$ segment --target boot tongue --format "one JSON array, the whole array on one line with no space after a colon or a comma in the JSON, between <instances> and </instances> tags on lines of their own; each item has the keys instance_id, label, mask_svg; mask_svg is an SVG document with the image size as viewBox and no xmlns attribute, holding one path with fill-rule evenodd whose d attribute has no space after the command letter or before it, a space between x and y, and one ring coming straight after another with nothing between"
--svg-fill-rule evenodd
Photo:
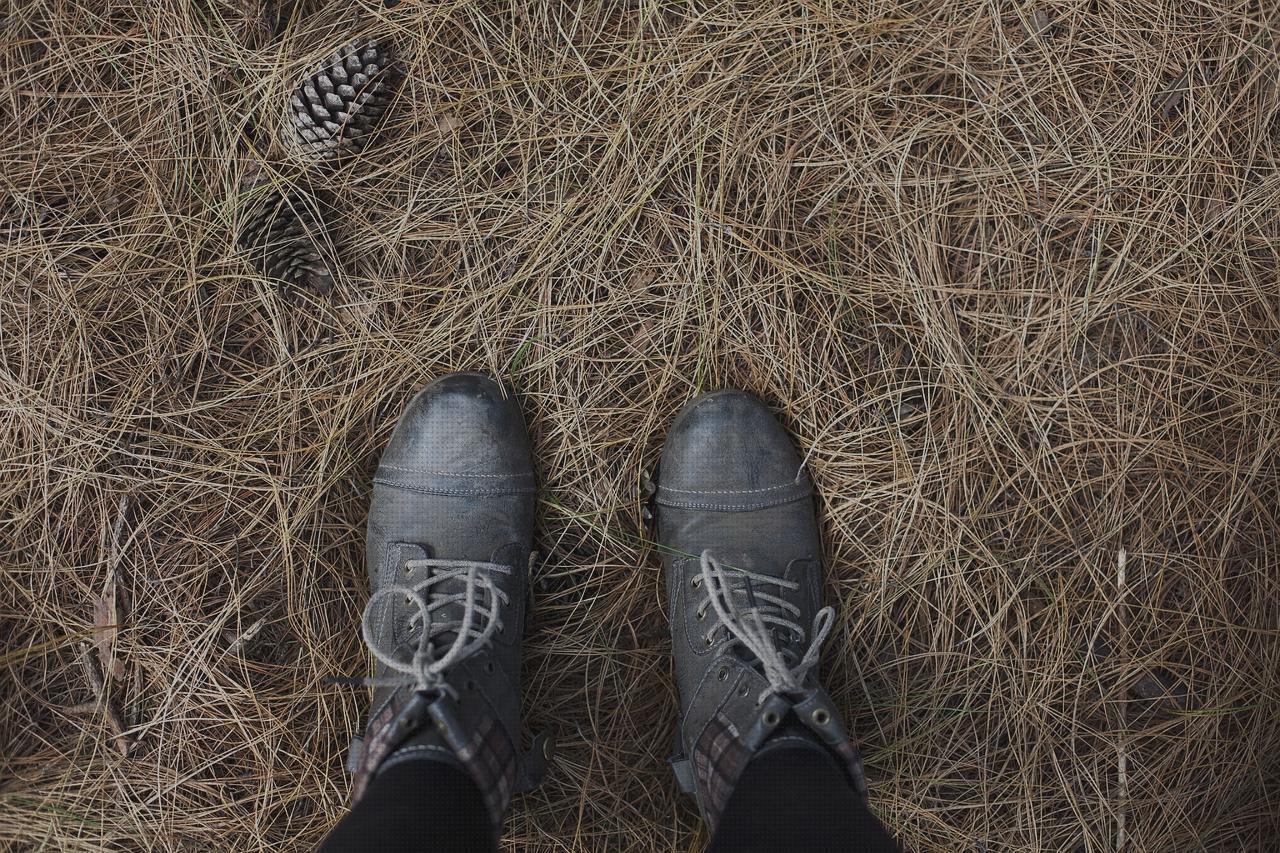
<instances>
[{"instance_id":1,"label":"boot tongue","mask_svg":"<svg viewBox=\"0 0 1280 853\"><path fill-rule=\"evenodd\" d=\"M412 754L415 760L420 759L441 761L462 769L462 765L447 744L436 726L429 722L409 737L389 755L388 760L398 756Z\"/></svg>"},{"instance_id":2,"label":"boot tongue","mask_svg":"<svg viewBox=\"0 0 1280 853\"><path fill-rule=\"evenodd\" d=\"M394 759L432 760L449 764L461 770L464 766L449 746L438 728L428 716L402 743L393 749L379 767L378 773Z\"/></svg>"},{"instance_id":3,"label":"boot tongue","mask_svg":"<svg viewBox=\"0 0 1280 853\"><path fill-rule=\"evenodd\" d=\"M465 613L467 581L465 576L435 582L430 588L432 598L442 597L463 596L461 599L433 611L432 616L433 627L443 624L452 624L459 627ZM432 643L439 654L456 640L459 631L452 629L433 635ZM441 566L432 570L433 575L452 570ZM477 618L473 614L473 626Z\"/></svg>"},{"instance_id":4,"label":"boot tongue","mask_svg":"<svg viewBox=\"0 0 1280 853\"><path fill-rule=\"evenodd\" d=\"M761 585L734 569L738 569L755 574L770 574L769 567L760 565L758 559L749 553L726 551L723 557L718 553L711 554L724 570L724 584L726 597L731 598L733 605L741 611L757 608L763 605L771 610L775 609L767 602L762 601L756 596L759 592L766 591L776 595L779 589L767 584ZM742 619L754 619L751 614L741 614Z\"/></svg>"},{"instance_id":5,"label":"boot tongue","mask_svg":"<svg viewBox=\"0 0 1280 853\"><path fill-rule=\"evenodd\" d=\"M724 570L727 590L737 608L743 611L764 605L768 612L776 612L775 608L767 602L762 602L756 597L763 587L733 569L739 569L756 574L772 575L778 571L778 567L763 565L753 553L726 549L711 554ZM762 668L758 658L739 643L734 643L731 654L761 672ZM774 637L780 648L789 648L789 637L781 637L774 631ZM773 585L763 585L764 590L775 596L781 591ZM744 612L739 618L746 620L754 620L754 615Z\"/></svg>"},{"instance_id":6,"label":"boot tongue","mask_svg":"<svg viewBox=\"0 0 1280 853\"><path fill-rule=\"evenodd\" d=\"M461 569L444 566L431 568L431 576L436 577L456 571L464 572L459 576L437 581L429 587L429 600L438 600L442 598L458 596L458 600L452 602L433 611L432 616L433 625L450 624L459 628L465 613L468 585L467 574ZM436 651L442 653L459 635L455 628L435 635L431 640ZM469 555L465 557L440 557L428 546L422 545L429 557L437 559L449 559L487 561L490 555ZM486 594L480 593L475 604L489 611L493 606ZM472 627L477 630L483 627L486 617L478 612L473 612ZM449 549L455 554L456 549Z\"/></svg>"},{"instance_id":7,"label":"boot tongue","mask_svg":"<svg viewBox=\"0 0 1280 853\"><path fill-rule=\"evenodd\" d=\"M770 574L768 567L760 565L758 557L744 550L718 549L711 552L711 557L723 567L731 578L737 574L733 569L739 569L759 574Z\"/></svg>"},{"instance_id":8,"label":"boot tongue","mask_svg":"<svg viewBox=\"0 0 1280 853\"><path fill-rule=\"evenodd\" d=\"M822 755L834 767L840 769L841 765L837 757L808 726L799 719L794 711L788 711L782 723L767 737L756 754L758 756L779 749L798 749Z\"/></svg>"}]
</instances>

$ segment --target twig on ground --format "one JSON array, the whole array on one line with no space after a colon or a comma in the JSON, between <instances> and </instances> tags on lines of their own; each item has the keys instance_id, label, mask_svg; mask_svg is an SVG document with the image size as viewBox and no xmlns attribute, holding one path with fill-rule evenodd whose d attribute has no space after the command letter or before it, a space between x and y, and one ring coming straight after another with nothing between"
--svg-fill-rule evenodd
<instances>
[{"instance_id":1,"label":"twig on ground","mask_svg":"<svg viewBox=\"0 0 1280 853\"><path fill-rule=\"evenodd\" d=\"M257 620L238 636L233 639L226 648L224 653L230 655L236 654L241 648L256 638L267 620L266 617L262 617Z\"/></svg>"},{"instance_id":2,"label":"twig on ground","mask_svg":"<svg viewBox=\"0 0 1280 853\"><path fill-rule=\"evenodd\" d=\"M107 573L102 592L94 602L94 621L93 632L102 669L109 677L110 681L121 682L125 675L123 661L119 660L116 651L116 640L123 616L118 587L118 571L122 558L122 537L129 507L129 494L124 494L119 499L116 519L112 527L109 549Z\"/></svg>"},{"instance_id":3,"label":"twig on ground","mask_svg":"<svg viewBox=\"0 0 1280 853\"><path fill-rule=\"evenodd\" d=\"M134 743L109 693L97 664L94 659L91 647L86 643L81 643L79 658L97 702L112 732L113 743L122 756L128 756Z\"/></svg>"},{"instance_id":4,"label":"twig on ground","mask_svg":"<svg viewBox=\"0 0 1280 853\"><path fill-rule=\"evenodd\" d=\"M1034 36L1039 35L1047 34L1052 26L1052 19L1048 11L1043 8L1038 8L1031 13L1030 18L1030 34Z\"/></svg>"},{"instance_id":5,"label":"twig on ground","mask_svg":"<svg viewBox=\"0 0 1280 853\"><path fill-rule=\"evenodd\" d=\"M1169 118L1180 106L1188 89L1192 68L1189 67L1173 82L1158 93L1155 100L1155 106L1163 118Z\"/></svg>"}]
</instances>

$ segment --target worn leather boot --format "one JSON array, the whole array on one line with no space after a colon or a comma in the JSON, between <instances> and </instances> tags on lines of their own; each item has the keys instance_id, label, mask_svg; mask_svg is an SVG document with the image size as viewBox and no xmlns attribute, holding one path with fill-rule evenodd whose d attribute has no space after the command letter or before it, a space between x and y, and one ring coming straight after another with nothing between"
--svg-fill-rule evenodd
<instances>
[{"instance_id":1,"label":"worn leather boot","mask_svg":"<svg viewBox=\"0 0 1280 853\"><path fill-rule=\"evenodd\" d=\"M412 399L399 421L375 475L367 532L367 561L372 593L362 619L363 637L376 660L372 714L364 735L354 741L348 763L355 776L354 799L359 800L373 776L402 761L428 759L450 763L471 775L484 796L497 833L513 793L534 787L541 775L551 742L540 736L530 754L519 754L521 640L525 625L535 506L535 478L526 431L519 409L496 381L476 374L450 374L428 385Z\"/></svg>"},{"instance_id":2,"label":"worn leather boot","mask_svg":"<svg viewBox=\"0 0 1280 853\"><path fill-rule=\"evenodd\" d=\"M783 427L759 400L741 391L720 391L697 398L676 417L662 452L654 500L669 597L675 673L682 707L673 766L682 789L695 795L705 821L713 831L742 771L753 756L774 748L809 748L823 752L840 766L859 795L866 792L860 757L831 699L818 684L818 655L832 622L833 610L821 607L822 578L819 537L810 481Z\"/></svg>"}]
</instances>

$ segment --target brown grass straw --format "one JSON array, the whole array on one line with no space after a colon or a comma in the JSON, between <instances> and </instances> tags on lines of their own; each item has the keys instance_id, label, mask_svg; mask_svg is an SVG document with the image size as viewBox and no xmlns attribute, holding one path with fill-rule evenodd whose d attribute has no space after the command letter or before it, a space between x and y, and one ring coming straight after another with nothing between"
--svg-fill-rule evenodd
<instances>
[{"instance_id":1,"label":"brown grass straw","mask_svg":"<svg viewBox=\"0 0 1280 853\"><path fill-rule=\"evenodd\" d=\"M861 735L876 810L911 850L1108 851L1264 850L1280 834L1280 549L1277 448L1280 437L1280 139L1276 5L1250 2L683 2L296 4L28 0L4 14L0 234L0 662L0 844L16 850L269 850L311 847L345 811L344 749L364 716L367 695L324 680L368 667L356 626L364 599L363 524L375 461L412 389L449 369L487 370L513 383L533 429L542 484L536 611L526 646L526 723L560 730L560 752L545 787L516 801L507 836L513 850L696 850L705 834L665 767L675 715L662 581L640 517L639 484L676 409L698 392L731 385L752 390L782 412L818 482L837 627L825 657L826 681ZM381 143L330 173L311 171L271 138L293 75L345 39L389 32L406 52L407 83ZM339 263L332 293L283 295L234 249L252 174L323 187Z\"/></svg>"}]
</instances>

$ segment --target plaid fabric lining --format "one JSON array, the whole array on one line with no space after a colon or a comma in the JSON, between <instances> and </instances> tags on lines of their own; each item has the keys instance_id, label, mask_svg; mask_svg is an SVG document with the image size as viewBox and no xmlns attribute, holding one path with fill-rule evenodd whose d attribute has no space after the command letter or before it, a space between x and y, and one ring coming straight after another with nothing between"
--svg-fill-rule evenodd
<instances>
[{"instance_id":1,"label":"plaid fabric lining","mask_svg":"<svg viewBox=\"0 0 1280 853\"><path fill-rule=\"evenodd\" d=\"M398 690L371 718L367 727L365 737L360 746L354 771L352 800L353 804L361 799L377 768L395 745L392 740L394 728L391 724L406 704L408 694Z\"/></svg>"},{"instance_id":2,"label":"plaid fabric lining","mask_svg":"<svg viewBox=\"0 0 1280 853\"><path fill-rule=\"evenodd\" d=\"M844 762L857 793L865 797L867 793L867 786L860 754L857 748L850 739L846 739L832 748Z\"/></svg>"},{"instance_id":3,"label":"plaid fabric lining","mask_svg":"<svg viewBox=\"0 0 1280 853\"><path fill-rule=\"evenodd\" d=\"M699 800L710 829L714 831L736 783L751 756L751 752L742 742L737 728L722 714L717 713L705 726L693 750L693 767L699 793Z\"/></svg>"},{"instance_id":4,"label":"plaid fabric lining","mask_svg":"<svg viewBox=\"0 0 1280 853\"><path fill-rule=\"evenodd\" d=\"M517 759L511 741L494 718L488 717L481 722L466 745L455 751L457 758L467 769L482 792L495 825L501 825L513 793L517 772Z\"/></svg>"},{"instance_id":5,"label":"plaid fabric lining","mask_svg":"<svg viewBox=\"0 0 1280 853\"><path fill-rule=\"evenodd\" d=\"M500 827L513 794L518 771L515 749L510 739L495 718L488 716L481 720L464 744L449 741L448 746L482 791L495 826ZM391 755L404 739L405 734L397 731L396 720L417 694L401 689L371 717L355 766L353 789L353 804L359 801L382 762ZM457 733L446 731L446 741L454 740L448 736ZM430 720L424 715L425 725L431 725Z\"/></svg>"}]
</instances>

